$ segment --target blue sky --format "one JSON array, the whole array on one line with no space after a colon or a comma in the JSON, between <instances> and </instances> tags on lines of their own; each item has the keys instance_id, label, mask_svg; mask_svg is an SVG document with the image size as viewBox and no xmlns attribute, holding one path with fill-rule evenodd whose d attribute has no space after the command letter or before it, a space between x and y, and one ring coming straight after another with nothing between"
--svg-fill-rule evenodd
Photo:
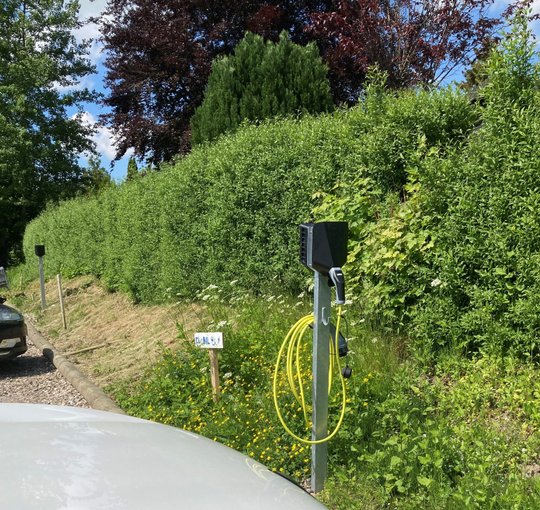
<instances>
[{"instance_id":1,"label":"blue sky","mask_svg":"<svg viewBox=\"0 0 540 510\"><path fill-rule=\"evenodd\" d=\"M90 58L97 68L97 73L84 78L81 85L102 93L106 92L103 83L105 71L103 63L105 57L98 39L100 34L97 24L88 24L74 33L78 39L94 39L90 52ZM98 126L94 139L95 144L103 165L111 174L114 179L118 181L125 177L129 154L119 161L111 168L111 163L115 158L114 134L110 129ZM86 20L90 17L99 15L103 10L106 4L106 0L80 0L81 7L79 16L82 21ZM86 103L84 107L83 119L90 124L96 123L100 114L104 111L102 106L98 104ZM86 159L85 155L81 155L82 164L85 164Z\"/></svg>"},{"instance_id":2,"label":"blue sky","mask_svg":"<svg viewBox=\"0 0 540 510\"><path fill-rule=\"evenodd\" d=\"M76 31L76 37L80 39L94 39L95 41L91 49L90 57L97 68L97 73L84 79L81 85L100 92L106 92L103 85L103 79L105 71L103 65L104 55L100 44L97 40L99 36L98 27L94 24L87 24L82 28ZM107 128L99 127L94 137L98 152L101 156L103 166L109 170L111 162L114 158L115 153L114 142L114 133ZM85 20L91 16L95 16L102 12L106 4L106 0L81 0L80 20ZM93 124L97 121L99 114L103 112L103 108L97 104L84 104L84 120ZM117 181L124 179L126 172L128 155L121 160L115 163L110 174ZM509 0L496 0L491 9L491 15L499 15L509 4ZM540 13L540 0L534 0L532 10L536 13ZM535 22L533 28L536 34L540 34L540 22ZM457 79L460 77L455 75L452 79ZM81 155L84 164L85 156Z\"/></svg>"}]
</instances>

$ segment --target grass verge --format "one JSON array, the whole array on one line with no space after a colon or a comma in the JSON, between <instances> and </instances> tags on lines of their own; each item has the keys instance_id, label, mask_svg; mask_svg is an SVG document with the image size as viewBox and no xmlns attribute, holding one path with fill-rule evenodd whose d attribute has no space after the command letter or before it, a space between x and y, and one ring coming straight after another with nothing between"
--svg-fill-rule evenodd
<instances>
[{"instance_id":1,"label":"grass verge","mask_svg":"<svg viewBox=\"0 0 540 510\"><path fill-rule=\"evenodd\" d=\"M318 496L332 509L371 508L540 508L540 433L540 385L537 366L508 358L478 357L466 359L451 351L435 366L420 366L405 354L404 341L374 333L350 312L345 330L350 341L349 365L353 368L353 377L347 382L348 406L343 427L329 446L330 477L326 490ZM109 388L124 408L132 414L198 432L243 452L272 468L304 481L309 475L310 448L289 437L278 422L272 400L272 377L277 351L290 326L310 308L302 296L296 301L277 295L264 295L257 299L245 293L211 286L198 296L208 308L207 330L223 330L227 344L220 354L223 394L219 404L211 399L207 353L190 346L176 352L165 351L161 360L147 372L140 385L118 384ZM297 403L286 396L284 388L280 387L280 396L294 430L300 435L309 436ZM331 427L339 411L338 391L330 400ZM307 355L305 370L311 362Z\"/></svg>"}]
</instances>

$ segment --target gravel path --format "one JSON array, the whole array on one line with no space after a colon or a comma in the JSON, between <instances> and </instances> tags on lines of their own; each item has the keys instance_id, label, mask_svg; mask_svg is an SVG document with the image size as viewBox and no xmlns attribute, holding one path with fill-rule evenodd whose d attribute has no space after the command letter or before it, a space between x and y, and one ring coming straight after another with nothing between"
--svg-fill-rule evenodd
<instances>
[{"instance_id":1,"label":"gravel path","mask_svg":"<svg viewBox=\"0 0 540 510\"><path fill-rule=\"evenodd\" d=\"M90 407L82 395L74 389L72 385L64 379L51 362L47 360L35 346L28 339L28 352L12 360L0 363L0 402L7 403L35 403L84 407Z\"/></svg>"}]
</instances>

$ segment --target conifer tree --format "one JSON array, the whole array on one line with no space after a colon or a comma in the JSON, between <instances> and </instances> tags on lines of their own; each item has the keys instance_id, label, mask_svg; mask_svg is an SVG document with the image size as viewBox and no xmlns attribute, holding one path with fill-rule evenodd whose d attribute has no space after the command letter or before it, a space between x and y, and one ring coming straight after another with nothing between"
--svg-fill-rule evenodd
<instances>
[{"instance_id":1,"label":"conifer tree","mask_svg":"<svg viewBox=\"0 0 540 510\"><path fill-rule=\"evenodd\" d=\"M278 42L264 41L262 37L248 32L236 48L233 55L224 57L214 61L202 105L196 111L191 122L193 144L214 140L222 133L234 131L244 120L255 121L278 116L325 112L331 110L333 105L330 87L327 77L327 68L320 58L317 47L313 44L301 46L291 42L286 32L282 32Z\"/></svg>"},{"instance_id":2,"label":"conifer tree","mask_svg":"<svg viewBox=\"0 0 540 510\"><path fill-rule=\"evenodd\" d=\"M92 154L88 159L88 165L84 170L82 192L89 194L96 194L115 185L108 171L102 166L100 158L97 154Z\"/></svg>"},{"instance_id":3,"label":"conifer tree","mask_svg":"<svg viewBox=\"0 0 540 510\"><path fill-rule=\"evenodd\" d=\"M131 157L128 162L127 170L126 181L131 181L137 178L139 175L138 167L136 161L134 157Z\"/></svg>"}]
</instances>

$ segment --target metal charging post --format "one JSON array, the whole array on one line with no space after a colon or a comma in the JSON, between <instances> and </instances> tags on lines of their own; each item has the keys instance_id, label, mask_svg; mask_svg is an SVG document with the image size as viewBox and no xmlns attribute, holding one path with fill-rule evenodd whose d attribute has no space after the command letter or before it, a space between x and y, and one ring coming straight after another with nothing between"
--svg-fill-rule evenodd
<instances>
[{"instance_id":1,"label":"metal charging post","mask_svg":"<svg viewBox=\"0 0 540 510\"><path fill-rule=\"evenodd\" d=\"M44 272L43 261L43 257L39 257L39 275L40 279L41 301L41 308L43 311L46 307L45 287L44 280Z\"/></svg>"},{"instance_id":2,"label":"metal charging post","mask_svg":"<svg viewBox=\"0 0 540 510\"><path fill-rule=\"evenodd\" d=\"M39 276L40 280L41 300L41 311L45 310L46 306L45 287L44 274L43 257L45 254L45 245L35 245L35 253L38 257L39 263Z\"/></svg>"},{"instance_id":3,"label":"metal charging post","mask_svg":"<svg viewBox=\"0 0 540 510\"><path fill-rule=\"evenodd\" d=\"M331 294L327 276L315 270L314 275L314 315L313 338L313 390L312 399L313 403L312 422L312 440L318 440L327 437L328 431L328 388L330 325L331 303ZM311 490L316 493L323 489L327 474L328 442L312 445L311 476Z\"/></svg>"},{"instance_id":4,"label":"metal charging post","mask_svg":"<svg viewBox=\"0 0 540 510\"><path fill-rule=\"evenodd\" d=\"M301 223L300 228L300 262L314 272L313 356L312 367L313 378L312 385L312 441L324 441L312 445L311 476L311 488L314 493L322 490L327 477L328 437L328 403L331 321L331 298L330 279L336 287L336 302L338 287L340 294L340 303L344 303L344 278L341 269L347 258L347 246L348 226L346 222L321 222L317 223Z\"/></svg>"}]
</instances>

